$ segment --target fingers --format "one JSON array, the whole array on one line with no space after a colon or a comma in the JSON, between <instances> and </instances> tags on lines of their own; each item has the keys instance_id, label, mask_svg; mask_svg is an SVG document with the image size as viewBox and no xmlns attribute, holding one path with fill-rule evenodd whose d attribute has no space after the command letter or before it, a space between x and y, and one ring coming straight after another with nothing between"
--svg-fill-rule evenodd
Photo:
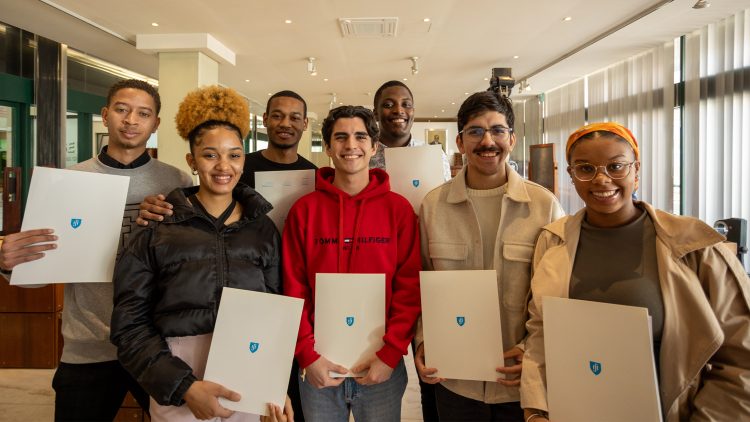
<instances>
[{"instance_id":1,"label":"fingers","mask_svg":"<svg viewBox=\"0 0 750 422\"><path fill-rule=\"evenodd\" d=\"M238 393L234 391L230 390L225 387L219 385L219 389L216 395L219 397L222 397L235 402L239 401L241 399L241 395Z\"/></svg>"},{"instance_id":2,"label":"fingers","mask_svg":"<svg viewBox=\"0 0 750 422\"><path fill-rule=\"evenodd\" d=\"M148 220L155 221L162 221L164 215L172 215L172 204L165 201L164 202L165 196L160 194L155 196L147 196L139 206L139 215L136 220L137 224L145 226L148 225Z\"/></svg>"},{"instance_id":3,"label":"fingers","mask_svg":"<svg viewBox=\"0 0 750 422\"><path fill-rule=\"evenodd\" d=\"M522 371L522 364L518 364L516 365L504 367L498 367L497 366L496 371L504 374L520 374Z\"/></svg>"},{"instance_id":4,"label":"fingers","mask_svg":"<svg viewBox=\"0 0 750 422\"><path fill-rule=\"evenodd\" d=\"M292 404L288 396L287 396L285 401L283 413L287 416L286 417L287 422L293 422L294 418L294 413Z\"/></svg>"},{"instance_id":5,"label":"fingers","mask_svg":"<svg viewBox=\"0 0 750 422\"><path fill-rule=\"evenodd\" d=\"M445 379L440 377L434 376L438 371L436 368L424 368L422 371L418 371L420 379L425 383L430 384L436 384L445 381Z\"/></svg>"},{"instance_id":6,"label":"fingers","mask_svg":"<svg viewBox=\"0 0 750 422\"><path fill-rule=\"evenodd\" d=\"M332 365L334 366L329 367L329 370L342 374L346 374L349 373L349 369L340 365L334 364Z\"/></svg>"},{"instance_id":7,"label":"fingers","mask_svg":"<svg viewBox=\"0 0 750 422\"><path fill-rule=\"evenodd\" d=\"M12 270L16 265L27 262L37 260L45 256L44 252L50 250L58 248L56 243L43 243L46 242L54 242L58 240L57 236L50 233L54 232L50 229L36 229L12 234L6 237L0 249L0 267L7 270Z\"/></svg>"},{"instance_id":8,"label":"fingers","mask_svg":"<svg viewBox=\"0 0 750 422\"><path fill-rule=\"evenodd\" d=\"M507 380L498 378L497 381L500 384L506 386L519 386L520 384L520 377L519 379L511 380Z\"/></svg>"},{"instance_id":9,"label":"fingers","mask_svg":"<svg viewBox=\"0 0 750 422\"><path fill-rule=\"evenodd\" d=\"M31 237L43 235L52 235L54 231L51 229L33 229L10 234L5 237L5 242L12 242L21 241L26 238ZM57 240L55 236L53 240ZM28 243L34 243L33 241Z\"/></svg>"},{"instance_id":10,"label":"fingers","mask_svg":"<svg viewBox=\"0 0 750 422\"><path fill-rule=\"evenodd\" d=\"M232 416L234 412L234 411L227 409L220 405L217 405L217 407L213 413L215 414L212 417L228 418Z\"/></svg>"}]
</instances>

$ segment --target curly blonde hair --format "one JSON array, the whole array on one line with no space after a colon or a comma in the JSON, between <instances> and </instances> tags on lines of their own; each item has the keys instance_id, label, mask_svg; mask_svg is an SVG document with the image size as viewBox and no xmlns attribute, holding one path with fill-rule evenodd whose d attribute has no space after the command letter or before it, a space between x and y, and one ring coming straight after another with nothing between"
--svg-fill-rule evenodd
<instances>
[{"instance_id":1,"label":"curly blonde hair","mask_svg":"<svg viewBox=\"0 0 750 422\"><path fill-rule=\"evenodd\" d=\"M178 132L182 138L193 144L201 129L227 124L238 131L243 140L249 132L249 123L250 117L248 103L242 96L233 89L219 86L208 86L189 92L180 104L175 119Z\"/></svg>"}]
</instances>

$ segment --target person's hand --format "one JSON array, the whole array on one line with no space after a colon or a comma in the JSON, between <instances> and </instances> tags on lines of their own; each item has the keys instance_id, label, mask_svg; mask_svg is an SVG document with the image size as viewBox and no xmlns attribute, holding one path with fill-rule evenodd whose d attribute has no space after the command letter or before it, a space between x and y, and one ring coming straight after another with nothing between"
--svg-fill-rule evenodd
<instances>
[{"instance_id":1,"label":"person's hand","mask_svg":"<svg viewBox=\"0 0 750 422\"><path fill-rule=\"evenodd\" d=\"M376 356L373 356L369 361L356 366L350 371L355 374L367 371L366 375L363 377L358 377L354 378L357 383L361 385L375 385L387 381L391 376L394 369L386 364Z\"/></svg>"},{"instance_id":2,"label":"person's hand","mask_svg":"<svg viewBox=\"0 0 750 422\"><path fill-rule=\"evenodd\" d=\"M545 414L536 409L526 408L524 411L524 421L535 422L549 422L548 418L543 415Z\"/></svg>"},{"instance_id":3,"label":"person's hand","mask_svg":"<svg viewBox=\"0 0 750 422\"><path fill-rule=\"evenodd\" d=\"M149 220L154 221L162 221L164 215L172 215L172 211L173 205L165 201L165 196L161 194L148 196L139 204L139 215L136 221L137 224L143 226L148 226Z\"/></svg>"},{"instance_id":4,"label":"person's hand","mask_svg":"<svg viewBox=\"0 0 750 422\"><path fill-rule=\"evenodd\" d=\"M330 371L342 374L345 374L349 372L346 368L340 365L332 363L322 356L319 357L319 358L305 369L305 379L312 385L317 388L321 388L340 385L344 381L345 377L337 378L330 377L329 372Z\"/></svg>"},{"instance_id":5,"label":"person's hand","mask_svg":"<svg viewBox=\"0 0 750 422\"><path fill-rule=\"evenodd\" d=\"M188 389L185 394L184 398L188 407L196 418L202 420L210 419L218 417L227 418L231 416L234 412L225 408L219 404L218 397L222 397L232 401L239 401L241 397L239 393L230 390L219 384L208 381L195 381Z\"/></svg>"},{"instance_id":6,"label":"person's hand","mask_svg":"<svg viewBox=\"0 0 750 422\"><path fill-rule=\"evenodd\" d=\"M503 359L513 359L515 363L514 365L501 367L496 368L496 371L506 375L506 379L510 375L518 375L511 380L499 378L498 377L497 382L506 386L516 386L520 385L520 376L522 369L522 362L524 353L520 348L514 347L503 354Z\"/></svg>"},{"instance_id":7,"label":"person's hand","mask_svg":"<svg viewBox=\"0 0 750 422\"><path fill-rule=\"evenodd\" d=\"M269 416L261 416L260 419L261 422L293 422L294 418L294 415L292 407L291 402L287 395L283 411L280 407L271 403L268 403Z\"/></svg>"},{"instance_id":8,"label":"person's hand","mask_svg":"<svg viewBox=\"0 0 750 422\"><path fill-rule=\"evenodd\" d=\"M437 373L438 369L434 368L427 368L425 362L424 343L421 343L417 348L414 358L416 369L418 374L420 378L424 383L431 384L436 384L445 381L445 378L443 378L432 376Z\"/></svg>"},{"instance_id":9,"label":"person's hand","mask_svg":"<svg viewBox=\"0 0 750 422\"><path fill-rule=\"evenodd\" d=\"M40 259L45 256L45 251L57 248L57 243L44 243L58 240L52 229L37 229L18 232L7 235L4 239L0 248L0 268L7 271L12 270L16 265Z\"/></svg>"}]
</instances>

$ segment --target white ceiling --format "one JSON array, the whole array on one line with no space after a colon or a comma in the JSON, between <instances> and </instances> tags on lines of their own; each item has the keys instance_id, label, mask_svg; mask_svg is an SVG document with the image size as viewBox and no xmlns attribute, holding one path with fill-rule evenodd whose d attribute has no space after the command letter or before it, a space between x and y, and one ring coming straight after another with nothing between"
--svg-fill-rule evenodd
<instances>
[{"instance_id":1,"label":"white ceiling","mask_svg":"<svg viewBox=\"0 0 750 422\"><path fill-rule=\"evenodd\" d=\"M95 0L0 0L0 20L61 42L92 55L155 78L158 64L156 56L135 50L136 34L177 33L209 33L237 54L236 66L220 64L220 83L234 87L252 100L254 112L263 111L268 93L286 89L297 91L307 99L310 110L322 118L327 112L333 91L341 103L372 106L372 94L383 81L404 78L414 93L417 118L454 118L465 93L486 89L492 67L511 67L517 81L663 1L647 0L463 0L391 0L369 1L337 0L281 0L267 1L231 0L133 0L118 2ZM696 0L676 0L527 80L533 88L528 94L538 94L750 7L750 0L714 0L710 8L699 10L690 8ZM337 19L357 17L398 17L397 37L385 39L344 39ZM308 56L315 56L319 75L310 77L306 68ZM419 56L419 73L412 76L410 56ZM123 40L76 18L74 14L125 39Z\"/></svg>"}]
</instances>

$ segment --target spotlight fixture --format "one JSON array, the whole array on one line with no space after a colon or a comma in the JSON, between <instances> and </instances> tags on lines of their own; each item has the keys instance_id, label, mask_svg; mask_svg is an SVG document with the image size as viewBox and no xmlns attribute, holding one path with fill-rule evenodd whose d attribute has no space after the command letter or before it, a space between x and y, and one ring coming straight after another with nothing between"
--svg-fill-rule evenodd
<instances>
[{"instance_id":1,"label":"spotlight fixture","mask_svg":"<svg viewBox=\"0 0 750 422\"><path fill-rule=\"evenodd\" d=\"M414 56L410 58L411 62L412 62L411 71L412 74L415 75L419 73L419 69L417 59L418 61L418 57Z\"/></svg>"},{"instance_id":2,"label":"spotlight fixture","mask_svg":"<svg viewBox=\"0 0 750 422\"><path fill-rule=\"evenodd\" d=\"M692 8L697 9L701 9L705 8L710 7L710 2L709 2L705 0L698 0L692 7Z\"/></svg>"},{"instance_id":3,"label":"spotlight fixture","mask_svg":"<svg viewBox=\"0 0 750 422\"><path fill-rule=\"evenodd\" d=\"M316 76L317 74L317 70L315 62L316 59L313 57L308 57L307 69L308 73L312 76Z\"/></svg>"}]
</instances>

